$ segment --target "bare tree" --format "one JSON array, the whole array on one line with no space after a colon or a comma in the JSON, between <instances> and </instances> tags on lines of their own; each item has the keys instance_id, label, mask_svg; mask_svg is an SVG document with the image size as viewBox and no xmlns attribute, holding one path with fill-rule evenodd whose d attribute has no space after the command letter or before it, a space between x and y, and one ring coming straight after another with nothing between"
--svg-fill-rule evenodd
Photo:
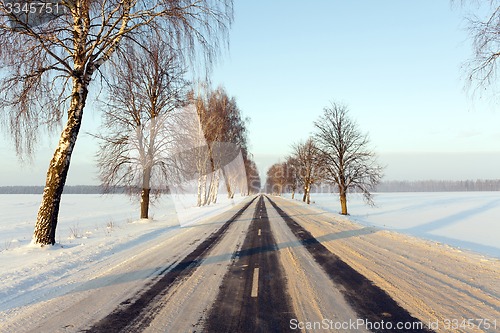
<instances>
[{"instance_id":1,"label":"bare tree","mask_svg":"<svg viewBox=\"0 0 500 333\"><path fill-rule=\"evenodd\" d=\"M299 183L299 164L297 158L290 156L286 158L286 166L287 174L286 172L287 179L286 184L287 182L287 187L291 190L292 194L292 199L294 199L296 190L297 190Z\"/></svg>"},{"instance_id":2,"label":"bare tree","mask_svg":"<svg viewBox=\"0 0 500 333\"><path fill-rule=\"evenodd\" d=\"M297 163L296 165L298 172L299 181L302 186L304 191L302 200L308 204L310 203L310 194L312 185L318 182L322 179L318 149L312 138L310 138L303 142L293 145L293 152L292 156L296 159Z\"/></svg>"},{"instance_id":3,"label":"bare tree","mask_svg":"<svg viewBox=\"0 0 500 333\"><path fill-rule=\"evenodd\" d=\"M110 67L109 86L109 93L103 113L103 122L100 135L96 135L100 140L100 149L97 157L101 181L105 188L124 185L132 195L139 190L141 194L141 210L140 217L145 219L149 217L150 194L152 189L155 197L159 196L165 189L170 178L177 177L179 167L171 157L172 153L180 141L178 128L181 114L177 110L185 105L188 84L184 79L185 70L168 45L157 39L141 42L145 47L128 44L123 48L129 56L120 58Z\"/></svg>"},{"instance_id":4,"label":"bare tree","mask_svg":"<svg viewBox=\"0 0 500 333\"><path fill-rule=\"evenodd\" d=\"M36 143L37 134L40 128L46 125L53 127L61 122L64 117L63 109L67 109L67 119L60 137L59 142L48 169L45 188L37 219L33 239L34 243L43 245L54 244L60 201L70 164L71 157L80 129L89 90L97 72L103 74L101 68L115 53L125 38L134 41L137 35L152 35L152 30L166 40L186 58L194 59L197 54L202 54L208 65L214 60L220 47L220 42L227 39L228 26L232 21L232 0L167 0L138 2L133 0L63 0L58 7L61 11L49 19L33 17L25 19L17 15L2 0L0 8L0 65L4 74L0 82L0 110L14 139L18 153L31 153Z\"/></svg>"},{"instance_id":5,"label":"bare tree","mask_svg":"<svg viewBox=\"0 0 500 333\"><path fill-rule=\"evenodd\" d=\"M247 158L247 151L246 124L248 120L243 118L234 98L230 98L224 88L220 87L212 91L204 84L196 96L192 92L192 102L196 107L205 148L197 150L198 155L197 164L199 178L198 183L198 207L216 202L221 175L224 180L229 199L234 196L235 188L244 177L246 181L248 177L245 173ZM229 170L227 164L238 158L240 153L244 168L233 168ZM248 192L248 187L244 185L244 193Z\"/></svg>"},{"instance_id":6,"label":"bare tree","mask_svg":"<svg viewBox=\"0 0 500 333\"><path fill-rule=\"evenodd\" d=\"M369 143L368 136L359 131L355 122L349 118L347 107L343 105L332 103L330 107L325 107L323 115L314 124L317 130L315 136L325 180L338 186L341 206L341 214L345 215L348 214L347 207L347 192L353 190L360 191L369 204L373 204L373 200L371 192L380 181L382 177L383 168L376 163L376 155L368 147Z\"/></svg>"},{"instance_id":7,"label":"bare tree","mask_svg":"<svg viewBox=\"0 0 500 333\"><path fill-rule=\"evenodd\" d=\"M283 193L287 178L286 175L286 163L275 163L269 168L267 172L266 187L267 187L266 191L279 196Z\"/></svg>"},{"instance_id":8,"label":"bare tree","mask_svg":"<svg viewBox=\"0 0 500 333\"><path fill-rule=\"evenodd\" d=\"M266 185L266 191L277 195L281 195L282 193L286 193L291 190L292 192L292 199L294 199L295 193L299 184L300 180L299 175L299 165L298 160L294 157L288 157L286 161L281 163L275 163L269 168L267 172Z\"/></svg>"},{"instance_id":9,"label":"bare tree","mask_svg":"<svg viewBox=\"0 0 500 333\"><path fill-rule=\"evenodd\" d=\"M494 83L498 74L498 61L500 57L500 1L496 0L480 1L469 1L461 0L462 5L467 2L475 5L479 8L484 7L488 7L490 14L485 17L471 16L467 17L468 25L468 29L473 41L472 44L474 53L473 58L468 61L466 65L468 69L467 80L469 85L475 85L479 88L484 88Z\"/></svg>"},{"instance_id":10,"label":"bare tree","mask_svg":"<svg viewBox=\"0 0 500 333\"><path fill-rule=\"evenodd\" d=\"M246 158L245 160L244 158L245 164L245 169L246 171L248 188L247 195L256 194L260 192L261 186L261 180L259 174L258 169L255 163L252 159L248 158Z\"/></svg>"},{"instance_id":11,"label":"bare tree","mask_svg":"<svg viewBox=\"0 0 500 333\"><path fill-rule=\"evenodd\" d=\"M207 108L201 109L199 115L207 143L210 166L210 172L213 173L209 183L206 203L216 203L217 199L221 173L222 173L225 180L228 197L232 198L233 194L231 189L230 182L226 177L224 165L223 166L224 155L229 152L221 147L221 143L230 143L230 138L227 133L231 131L232 127L231 118L235 105L221 86L208 94ZM229 154L232 156L235 154Z\"/></svg>"}]
</instances>

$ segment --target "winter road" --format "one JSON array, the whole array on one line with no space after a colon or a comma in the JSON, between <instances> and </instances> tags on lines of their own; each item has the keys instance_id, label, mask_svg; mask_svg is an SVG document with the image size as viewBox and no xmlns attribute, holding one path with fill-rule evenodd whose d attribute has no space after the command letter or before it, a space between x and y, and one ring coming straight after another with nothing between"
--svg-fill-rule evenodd
<instances>
[{"instance_id":1,"label":"winter road","mask_svg":"<svg viewBox=\"0 0 500 333\"><path fill-rule=\"evenodd\" d=\"M404 305L394 291L389 292L372 282L371 276L352 264L345 261L331 250L342 240L371 238L378 231L370 227L314 236L320 229L333 224L318 213L274 197L256 196L214 218L192 226L173 230L161 243L144 246L126 262L116 263L99 277L63 296L48 300L35 309L29 319L6 331L61 332L326 332L430 332L415 314L419 313L408 299ZM449 282L433 279L432 284L441 287ZM309 221L314 228L307 230L304 221Z\"/></svg>"},{"instance_id":2,"label":"winter road","mask_svg":"<svg viewBox=\"0 0 500 333\"><path fill-rule=\"evenodd\" d=\"M414 328L419 322L395 303L389 296L332 254L272 201L263 196L259 196L245 205L217 230L208 237L180 262L160 273L161 277L139 294L123 302L118 308L85 331L94 332L126 331L131 332L166 329L177 321L192 326L175 328L184 331L199 327L205 332L286 332L307 324L298 321L292 305L293 301L302 303L305 308L310 307L307 298L324 291L325 283L328 289L342 290L334 296L336 305L330 302L330 308L320 309L326 314L333 314L341 320L322 323L332 329L343 323L356 323L360 317L373 323L390 322L395 327L398 322L412 323ZM231 252L231 264L227 267L219 286L217 297L209 309L198 309L193 305L181 312L173 322L160 323L162 309L168 306L170 289L179 294L185 294L184 290L193 287L188 281L194 277L199 281L206 275L204 262L213 258L211 250L216 248L223 238L237 238L236 232L240 228L231 228L232 224L245 222L246 235L240 248ZM302 295L306 300L293 300L287 289L287 273L280 259L278 246L271 228L271 221L276 224L285 222L296 238L289 237L293 248L304 247L324 271L331 281L310 286L307 294ZM253 217L241 222L244 213L254 202ZM363 330L365 326L351 325L338 329L357 331ZM266 204L273 213L269 219ZM325 274L316 269L316 275ZM290 276L289 280L294 281L296 277ZM340 307L336 304L348 302ZM406 331L423 331L419 329ZM295 266L302 264L296 261ZM198 302L195 296L192 301Z\"/></svg>"}]
</instances>

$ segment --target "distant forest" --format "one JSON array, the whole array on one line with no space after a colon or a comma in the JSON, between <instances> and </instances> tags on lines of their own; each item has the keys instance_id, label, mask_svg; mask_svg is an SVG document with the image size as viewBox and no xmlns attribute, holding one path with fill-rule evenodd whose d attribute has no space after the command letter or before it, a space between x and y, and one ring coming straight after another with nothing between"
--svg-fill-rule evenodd
<instances>
[{"instance_id":1,"label":"distant forest","mask_svg":"<svg viewBox=\"0 0 500 333\"><path fill-rule=\"evenodd\" d=\"M476 180L454 181L435 180L413 181L389 181L381 182L377 187L376 192L453 192L476 191L500 191L500 179L494 180Z\"/></svg>"},{"instance_id":2,"label":"distant forest","mask_svg":"<svg viewBox=\"0 0 500 333\"><path fill-rule=\"evenodd\" d=\"M386 181L379 184L374 192L456 192L479 191L500 191L500 179L494 180L474 180L456 181L434 180L412 181ZM0 186L0 194L42 194L44 186ZM64 190L64 194L101 194L105 193L103 187L99 186L80 185L76 186L65 186ZM331 186L325 185L320 185L313 188L313 192L330 192ZM126 188L122 187L114 187L109 193L124 193L128 192Z\"/></svg>"},{"instance_id":3,"label":"distant forest","mask_svg":"<svg viewBox=\"0 0 500 333\"><path fill-rule=\"evenodd\" d=\"M45 186L0 186L0 194L42 194ZM77 185L79 186L65 186L63 193L66 194L103 194L104 192L103 187L99 186ZM121 188L117 188L112 191L114 193L125 193L125 189Z\"/></svg>"},{"instance_id":4,"label":"distant forest","mask_svg":"<svg viewBox=\"0 0 500 333\"><path fill-rule=\"evenodd\" d=\"M500 179L493 180L468 180L460 181L438 180L403 181L384 181L379 184L373 192L383 193L386 192L457 192L480 191L500 191ZM336 187L326 184L320 184L312 187L312 192L320 193L337 192Z\"/></svg>"}]
</instances>

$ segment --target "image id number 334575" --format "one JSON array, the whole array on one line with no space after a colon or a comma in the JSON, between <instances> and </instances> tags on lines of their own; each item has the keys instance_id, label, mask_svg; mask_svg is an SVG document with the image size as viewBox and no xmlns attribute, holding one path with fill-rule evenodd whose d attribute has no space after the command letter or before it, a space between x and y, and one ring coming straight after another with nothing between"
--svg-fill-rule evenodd
<instances>
[{"instance_id":1,"label":"image id number 334575","mask_svg":"<svg viewBox=\"0 0 500 333\"><path fill-rule=\"evenodd\" d=\"M5 13L10 14L18 15L22 14L26 15L31 14L54 14L56 15L62 13L62 6L57 2L33 1L17 1L1 0L1 6L4 10Z\"/></svg>"},{"instance_id":2,"label":"image id number 334575","mask_svg":"<svg viewBox=\"0 0 500 333\"><path fill-rule=\"evenodd\" d=\"M453 330L453 331L461 329L463 330L472 329L495 330L497 329L497 319L445 319L441 321L440 328L447 330Z\"/></svg>"}]
</instances>

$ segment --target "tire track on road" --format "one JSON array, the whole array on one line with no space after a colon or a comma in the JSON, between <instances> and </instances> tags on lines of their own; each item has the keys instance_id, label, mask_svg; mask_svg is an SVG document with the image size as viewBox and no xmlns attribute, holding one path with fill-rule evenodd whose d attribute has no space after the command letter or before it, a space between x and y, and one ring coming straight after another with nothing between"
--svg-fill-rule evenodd
<instances>
[{"instance_id":1,"label":"tire track on road","mask_svg":"<svg viewBox=\"0 0 500 333\"><path fill-rule=\"evenodd\" d=\"M160 299L179 281L192 275L202 262L209 251L223 238L232 222L242 215L245 210L254 202L257 197L254 197L238 211L217 230L209 236L189 254L172 268L173 265L165 268L160 274L161 278L155 282L145 291L130 298L122 303L112 312L89 328L82 331L95 333L130 331L136 332L141 330L149 325L161 304Z\"/></svg>"},{"instance_id":2,"label":"tire track on road","mask_svg":"<svg viewBox=\"0 0 500 333\"><path fill-rule=\"evenodd\" d=\"M362 320L371 323L386 323L379 329L374 329L373 332L432 332L419 320L410 315L408 311L403 308L384 291L344 262L337 256L331 252L305 229L279 207L268 197L266 198L283 219L296 237L311 254L315 260L331 278L333 282L339 286L347 301L353 308ZM396 329L399 323L407 324L411 328Z\"/></svg>"}]
</instances>

